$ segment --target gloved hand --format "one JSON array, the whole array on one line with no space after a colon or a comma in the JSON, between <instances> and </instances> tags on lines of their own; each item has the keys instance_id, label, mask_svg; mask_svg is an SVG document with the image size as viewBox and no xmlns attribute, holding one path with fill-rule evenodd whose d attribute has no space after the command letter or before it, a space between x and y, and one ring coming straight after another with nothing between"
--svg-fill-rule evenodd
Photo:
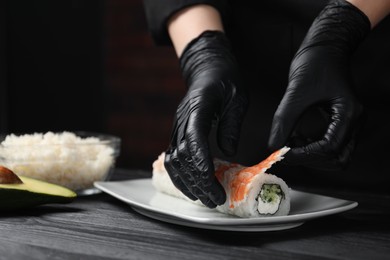
<instances>
[{"instance_id":1,"label":"gloved hand","mask_svg":"<svg viewBox=\"0 0 390 260\"><path fill-rule=\"evenodd\" d=\"M192 200L198 199L209 208L213 208L224 203L226 199L225 191L216 178L212 158L209 150L208 137L214 120L218 121L217 138L219 148L227 155L233 155L236 151L240 130L241 123L247 106L247 100L240 87L241 83L236 62L231 52L229 42L224 33L216 31L206 31L187 45L180 58L180 63L182 71L188 90L177 109L170 145L166 153L164 164L174 185Z\"/></svg>"},{"instance_id":2,"label":"gloved hand","mask_svg":"<svg viewBox=\"0 0 390 260\"><path fill-rule=\"evenodd\" d=\"M343 0L337 0L327 5L314 21L300 47L293 59L290 68L288 87L274 116L269 141L269 147L273 150L278 149L290 141L295 127L304 112L313 107L320 107L329 114L329 123L321 139L308 141L305 145L292 148L286 155L284 162L303 165L313 168L329 170L343 169L350 161L351 153L355 145L354 139L363 108L354 95L351 86L351 80L349 74L349 61L351 55L370 30L370 22L365 14L351 4Z\"/></svg>"}]
</instances>

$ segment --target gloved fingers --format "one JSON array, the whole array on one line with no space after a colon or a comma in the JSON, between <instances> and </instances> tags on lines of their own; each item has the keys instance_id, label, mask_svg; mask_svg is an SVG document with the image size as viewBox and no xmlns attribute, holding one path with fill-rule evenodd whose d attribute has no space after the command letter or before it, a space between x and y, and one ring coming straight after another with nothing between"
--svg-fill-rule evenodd
<instances>
[{"instance_id":1,"label":"gloved fingers","mask_svg":"<svg viewBox=\"0 0 390 260\"><path fill-rule=\"evenodd\" d=\"M277 150L284 146L287 142L290 136L304 111L307 106L301 102L292 100L291 95L287 92L284 96L275 113L272 122L270 136L268 142L268 147L273 151Z\"/></svg>"},{"instance_id":2,"label":"gloved fingers","mask_svg":"<svg viewBox=\"0 0 390 260\"><path fill-rule=\"evenodd\" d=\"M247 108L247 104L248 102L245 97L240 95L230 102L230 103L226 108L224 112L219 121L217 132L217 139L219 147L225 155L230 156L234 155L236 152L242 124Z\"/></svg>"},{"instance_id":3,"label":"gloved fingers","mask_svg":"<svg viewBox=\"0 0 390 260\"><path fill-rule=\"evenodd\" d=\"M315 147L312 151L317 153L321 152L328 155L328 156L335 157L343 154L343 149L346 147L350 140L354 139L355 134L358 130L357 123L358 123L358 119L361 113L361 107L359 103L353 102L351 98L342 97L332 100L330 107L330 122L325 133L322 144L323 145Z\"/></svg>"},{"instance_id":4,"label":"gloved fingers","mask_svg":"<svg viewBox=\"0 0 390 260\"><path fill-rule=\"evenodd\" d=\"M356 145L356 138L351 138L351 139L338 155L331 156L325 153L316 153L310 152L316 150L315 148L311 148L317 145L320 145L320 141L307 145L303 147L292 148L285 156L283 163L294 165L302 165L306 167L314 169L327 170L344 170L351 161L352 153Z\"/></svg>"},{"instance_id":5,"label":"gloved fingers","mask_svg":"<svg viewBox=\"0 0 390 260\"><path fill-rule=\"evenodd\" d=\"M171 139L170 146L165 153L164 166L167 171L170 178L175 187L179 190L186 196L192 200L198 200L190 191L182 180L180 176L184 170L182 164L181 164L177 155L177 147L176 142L178 138L180 130L179 128L180 124L180 118L177 118L177 115L175 115L173 130L171 134Z\"/></svg>"},{"instance_id":6,"label":"gloved fingers","mask_svg":"<svg viewBox=\"0 0 390 260\"><path fill-rule=\"evenodd\" d=\"M179 145L179 157L183 163L185 160L188 169L194 177L197 187L205 193L207 197L211 199L215 204L220 205L224 203L226 199L226 195L224 190L220 183L216 179L214 169L214 165L210 154L208 142L208 136L209 130L204 130L210 127L208 123L204 123L208 126L203 125L198 131L192 131L191 133L187 133L185 142ZM190 121L192 120L190 115Z\"/></svg>"},{"instance_id":7,"label":"gloved fingers","mask_svg":"<svg viewBox=\"0 0 390 260\"><path fill-rule=\"evenodd\" d=\"M192 113L189 113L186 126L184 140L178 144L179 156L182 160L190 160L186 163L191 165L194 168L192 172L205 173L213 173L214 168L209 149L208 138L211 129L212 123L215 113L215 104L204 102L201 104L196 104L197 108L193 109Z\"/></svg>"},{"instance_id":8,"label":"gloved fingers","mask_svg":"<svg viewBox=\"0 0 390 260\"><path fill-rule=\"evenodd\" d=\"M220 104L212 99L204 99L204 95L199 91L193 91L190 96L184 98L177 110L174 132L172 135L171 145L175 148L173 153L170 154L172 158L167 170L171 173L180 190L184 191L186 196L193 199L195 197L208 207L213 208L218 204L224 203L226 195L221 185L215 180L214 171L214 166L209 152L208 137L216 111Z\"/></svg>"},{"instance_id":9,"label":"gloved fingers","mask_svg":"<svg viewBox=\"0 0 390 260\"><path fill-rule=\"evenodd\" d=\"M187 186L188 189L204 204L209 207L215 207L216 205L220 205L224 203L226 199L226 195L222 185L218 181L215 176L214 166L210 156L209 157L208 149L200 156L191 152L192 149L199 151L193 144L189 148L189 144L184 142L178 146L178 157L184 168L186 174L181 176L183 181ZM203 162L201 156L205 156Z\"/></svg>"},{"instance_id":10,"label":"gloved fingers","mask_svg":"<svg viewBox=\"0 0 390 260\"><path fill-rule=\"evenodd\" d=\"M222 205L226 200L226 194L223 187L222 186L217 179L213 176L212 176L211 180L209 179L206 181L202 181L202 183L198 184L194 189L196 195L203 204L210 208L214 208L218 205Z\"/></svg>"},{"instance_id":11,"label":"gloved fingers","mask_svg":"<svg viewBox=\"0 0 390 260\"><path fill-rule=\"evenodd\" d=\"M192 200L197 200L197 197L193 195L187 187L187 186L182 180L180 176L185 169L184 168L180 162L177 156L177 151L178 150L175 149L168 151L165 153L164 165L175 187L180 190L183 194Z\"/></svg>"},{"instance_id":12,"label":"gloved fingers","mask_svg":"<svg viewBox=\"0 0 390 260\"><path fill-rule=\"evenodd\" d=\"M357 112L354 104L345 102L335 102L331 107L331 119L323 138L305 145L291 149L285 159L285 163L295 164L299 164L314 168L329 169L343 169L349 162L356 143L356 136L360 129L360 121L353 119L356 114L360 114L360 106Z\"/></svg>"},{"instance_id":13,"label":"gloved fingers","mask_svg":"<svg viewBox=\"0 0 390 260\"><path fill-rule=\"evenodd\" d=\"M321 151L321 147L324 145L324 141L320 140L302 147L291 148L289 152L285 156L283 162L290 165L301 165L306 166L310 168L317 168L321 169L328 168L342 168L339 165L339 161L337 160L337 156L331 156L328 154Z\"/></svg>"},{"instance_id":14,"label":"gloved fingers","mask_svg":"<svg viewBox=\"0 0 390 260\"><path fill-rule=\"evenodd\" d=\"M178 188L183 194L189 198L194 201L198 199L206 206L210 208L215 208L216 204L211 201L195 184L195 181L187 164L181 163L178 157L176 148L173 152L166 152L164 164L171 179L176 188Z\"/></svg>"},{"instance_id":15,"label":"gloved fingers","mask_svg":"<svg viewBox=\"0 0 390 260\"><path fill-rule=\"evenodd\" d=\"M218 205L214 203L203 191L196 187L193 187L193 191L192 191L195 195L202 203L204 205L209 208L216 208L217 206Z\"/></svg>"}]
</instances>

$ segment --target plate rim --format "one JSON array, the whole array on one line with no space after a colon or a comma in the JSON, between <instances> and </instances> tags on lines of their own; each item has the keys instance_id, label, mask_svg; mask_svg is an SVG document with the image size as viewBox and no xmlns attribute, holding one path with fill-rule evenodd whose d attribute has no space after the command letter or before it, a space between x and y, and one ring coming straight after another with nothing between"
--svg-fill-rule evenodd
<instances>
[{"instance_id":1,"label":"plate rim","mask_svg":"<svg viewBox=\"0 0 390 260\"><path fill-rule=\"evenodd\" d=\"M143 179L138 179L119 181L98 181L94 183L95 187L112 196L128 204L133 207L141 208L141 210L145 210L170 217L174 217L183 221L198 223L204 225L216 225L220 226L233 225L237 226L240 225L269 225L290 223L303 222L317 218L340 213L354 208L358 206L358 202L313 193L296 190L291 190L294 192L315 196L319 196L327 198L339 200L341 202L345 203L345 205L334 208L319 211L283 216L264 217L256 218L246 218L234 217L225 219L217 218L209 219L184 215L174 212L168 213L161 209L155 208L149 205L135 201L131 199L123 197L109 189L105 185L110 184L121 183L121 184L128 183L138 184L140 183L152 186L151 182L152 178L141 178ZM175 199L182 199L173 197L171 197ZM166 196L170 195L162 194Z\"/></svg>"},{"instance_id":2,"label":"plate rim","mask_svg":"<svg viewBox=\"0 0 390 260\"><path fill-rule=\"evenodd\" d=\"M168 217L163 214L157 214L159 213L149 211L145 209L134 206L133 205L132 209L140 214L153 219L168 223L173 224L195 228L208 229L222 231L259 232L279 231L293 228L298 227L304 224L304 220L303 222L282 223L263 225L265 224L257 225L217 225L201 223L193 221L188 221L173 217L168 216Z\"/></svg>"}]
</instances>

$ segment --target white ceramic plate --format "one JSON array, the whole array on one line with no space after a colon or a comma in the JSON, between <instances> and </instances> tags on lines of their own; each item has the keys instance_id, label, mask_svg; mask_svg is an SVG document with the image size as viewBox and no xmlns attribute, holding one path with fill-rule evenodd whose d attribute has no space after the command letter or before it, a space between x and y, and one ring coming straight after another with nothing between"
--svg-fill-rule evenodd
<instances>
[{"instance_id":1,"label":"white ceramic plate","mask_svg":"<svg viewBox=\"0 0 390 260\"><path fill-rule=\"evenodd\" d=\"M175 224L199 228L219 230L252 232L282 230L292 228L301 225L306 221L312 219L342 212L349 210L357 206L357 202L293 190L291 193L291 208L289 216L282 216L254 218L242 218L221 213L214 209L210 209L193 203L158 192L152 185L151 179L138 179L136 180L109 182L95 182L95 187L130 205L136 211L148 217L162 221Z\"/></svg>"}]
</instances>

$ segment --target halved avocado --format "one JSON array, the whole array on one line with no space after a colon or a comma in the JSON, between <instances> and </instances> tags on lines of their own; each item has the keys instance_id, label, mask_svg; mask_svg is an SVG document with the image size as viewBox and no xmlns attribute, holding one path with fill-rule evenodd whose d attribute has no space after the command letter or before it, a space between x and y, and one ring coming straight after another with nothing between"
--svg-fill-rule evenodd
<instances>
[{"instance_id":1,"label":"halved avocado","mask_svg":"<svg viewBox=\"0 0 390 260\"><path fill-rule=\"evenodd\" d=\"M12 178L14 183L0 183L0 211L33 207L39 205L51 203L68 203L72 201L77 197L76 193L64 187L57 185L34 179L22 176L17 176L16 178ZM0 175L8 175L5 179L9 179L9 169L0 166Z\"/></svg>"}]
</instances>

